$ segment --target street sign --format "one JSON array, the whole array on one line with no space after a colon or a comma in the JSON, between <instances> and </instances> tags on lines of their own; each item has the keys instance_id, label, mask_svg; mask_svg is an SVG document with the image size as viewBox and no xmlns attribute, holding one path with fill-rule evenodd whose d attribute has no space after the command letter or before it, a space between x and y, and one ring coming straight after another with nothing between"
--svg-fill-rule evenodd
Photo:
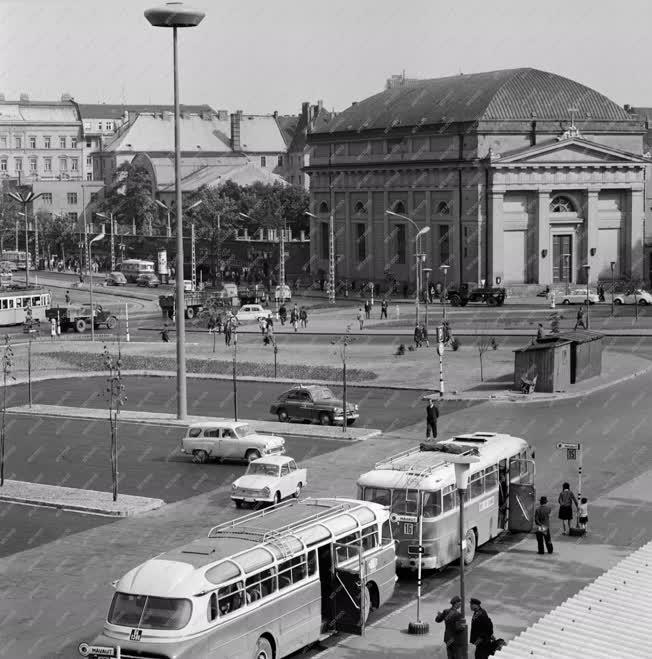
<instances>
[{"instance_id":1,"label":"street sign","mask_svg":"<svg viewBox=\"0 0 652 659\"><path fill-rule=\"evenodd\" d=\"M580 444L578 443L558 443L557 446L558 449L571 449L580 450Z\"/></svg>"},{"instance_id":2,"label":"street sign","mask_svg":"<svg viewBox=\"0 0 652 659\"><path fill-rule=\"evenodd\" d=\"M567 460L576 460L577 458L577 449L567 448Z\"/></svg>"}]
</instances>

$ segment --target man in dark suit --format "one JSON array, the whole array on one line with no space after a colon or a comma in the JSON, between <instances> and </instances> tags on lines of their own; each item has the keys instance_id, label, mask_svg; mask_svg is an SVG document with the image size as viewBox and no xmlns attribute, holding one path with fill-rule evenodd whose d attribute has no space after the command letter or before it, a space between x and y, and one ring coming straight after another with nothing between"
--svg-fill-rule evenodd
<instances>
[{"instance_id":1,"label":"man in dark suit","mask_svg":"<svg viewBox=\"0 0 652 659\"><path fill-rule=\"evenodd\" d=\"M426 410L427 422L426 439L429 439L432 433L433 440L437 438L437 421L439 414L439 410L437 406L432 399L429 399Z\"/></svg>"},{"instance_id":2,"label":"man in dark suit","mask_svg":"<svg viewBox=\"0 0 652 659\"><path fill-rule=\"evenodd\" d=\"M435 616L435 621L439 623L444 621L445 627L444 641L447 651L447 659L461 659L467 656L467 628L466 621L460 610L462 599L458 596L454 596L450 601L451 607L440 612Z\"/></svg>"},{"instance_id":3,"label":"man in dark suit","mask_svg":"<svg viewBox=\"0 0 652 659\"><path fill-rule=\"evenodd\" d=\"M553 546L550 534L550 520L551 508L548 504L547 497L543 496L540 499L540 504L536 509L534 515L534 521L539 554L544 554L544 541L549 554L553 554Z\"/></svg>"},{"instance_id":4,"label":"man in dark suit","mask_svg":"<svg viewBox=\"0 0 652 659\"><path fill-rule=\"evenodd\" d=\"M481 606L481 601L475 598L470 598L470 606L473 612L470 635L470 643L476 645L475 654L475 659L486 659L490 656L492 643L491 642L493 635L493 624L487 613Z\"/></svg>"}]
</instances>

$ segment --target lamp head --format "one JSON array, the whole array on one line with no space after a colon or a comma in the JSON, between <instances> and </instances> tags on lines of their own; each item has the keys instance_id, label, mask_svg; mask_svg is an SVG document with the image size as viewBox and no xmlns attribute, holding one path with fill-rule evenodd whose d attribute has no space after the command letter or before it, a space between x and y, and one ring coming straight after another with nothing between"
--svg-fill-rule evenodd
<instances>
[{"instance_id":1,"label":"lamp head","mask_svg":"<svg viewBox=\"0 0 652 659\"><path fill-rule=\"evenodd\" d=\"M143 13L152 26L159 27L175 28L194 27L200 24L205 16L205 12L197 10L185 5L181 2L168 2L164 5L159 7L148 9Z\"/></svg>"}]
</instances>

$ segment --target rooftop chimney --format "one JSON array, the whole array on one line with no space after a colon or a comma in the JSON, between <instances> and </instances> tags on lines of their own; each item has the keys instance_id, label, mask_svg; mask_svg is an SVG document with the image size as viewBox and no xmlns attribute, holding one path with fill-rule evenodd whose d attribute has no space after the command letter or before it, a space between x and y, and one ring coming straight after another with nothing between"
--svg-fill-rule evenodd
<instances>
[{"instance_id":1,"label":"rooftop chimney","mask_svg":"<svg viewBox=\"0 0 652 659\"><path fill-rule=\"evenodd\" d=\"M278 112L276 109L273 113L274 120L275 119L279 118L278 117Z\"/></svg>"},{"instance_id":2,"label":"rooftop chimney","mask_svg":"<svg viewBox=\"0 0 652 659\"><path fill-rule=\"evenodd\" d=\"M29 95L25 93L21 93L20 96L20 101L23 102L28 102L29 100Z\"/></svg>"},{"instance_id":3,"label":"rooftop chimney","mask_svg":"<svg viewBox=\"0 0 652 659\"><path fill-rule=\"evenodd\" d=\"M227 110L218 110L217 113L217 117L219 121L225 121L227 120L229 115Z\"/></svg>"},{"instance_id":4,"label":"rooftop chimney","mask_svg":"<svg viewBox=\"0 0 652 659\"><path fill-rule=\"evenodd\" d=\"M238 110L230 115L231 121L231 147L233 151L242 151L241 142L241 130L242 110Z\"/></svg>"},{"instance_id":5,"label":"rooftop chimney","mask_svg":"<svg viewBox=\"0 0 652 659\"><path fill-rule=\"evenodd\" d=\"M73 99L73 97L68 93L63 93L61 96L61 101L63 102L72 101Z\"/></svg>"},{"instance_id":6,"label":"rooftop chimney","mask_svg":"<svg viewBox=\"0 0 652 659\"><path fill-rule=\"evenodd\" d=\"M303 102L302 105L302 110L301 115L303 123L307 126L309 125L310 119L309 113L310 107L310 103L308 102Z\"/></svg>"}]
</instances>

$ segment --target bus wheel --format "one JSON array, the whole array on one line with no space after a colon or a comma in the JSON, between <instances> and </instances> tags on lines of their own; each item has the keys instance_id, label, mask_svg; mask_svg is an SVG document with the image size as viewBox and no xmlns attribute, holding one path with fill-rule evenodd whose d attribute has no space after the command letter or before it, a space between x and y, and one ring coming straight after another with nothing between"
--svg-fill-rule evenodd
<instances>
[{"instance_id":1,"label":"bus wheel","mask_svg":"<svg viewBox=\"0 0 652 659\"><path fill-rule=\"evenodd\" d=\"M185 312L185 315L186 319L190 319L189 320L193 318L195 314L195 311L193 307L188 307Z\"/></svg>"},{"instance_id":2,"label":"bus wheel","mask_svg":"<svg viewBox=\"0 0 652 659\"><path fill-rule=\"evenodd\" d=\"M75 322L75 331L79 333L83 333L86 329L86 325L87 325L86 321L83 319L77 319Z\"/></svg>"},{"instance_id":3,"label":"bus wheel","mask_svg":"<svg viewBox=\"0 0 652 659\"><path fill-rule=\"evenodd\" d=\"M274 659L274 656L271 645L266 638L260 637L257 642L255 651L253 655L253 659Z\"/></svg>"},{"instance_id":4,"label":"bus wheel","mask_svg":"<svg viewBox=\"0 0 652 659\"><path fill-rule=\"evenodd\" d=\"M116 317L112 316L109 316L106 321L106 325L109 330L114 330L117 325L117 321Z\"/></svg>"},{"instance_id":5,"label":"bus wheel","mask_svg":"<svg viewBox=\"0 0 652 659\"><path fill-rule=\"evenodd\" d=\"M369 586L366 586L364 596L365 594L364 607L362 613L362 624L366 626L371 610L371 595L370 591Z\"/></svg>"},{"instance_id":6,"label":"bus wheel","mask_svg":"<svg viewBox=\"0 0 652 659\"><path fill-rule=\"evenodd\" d=\"M475 554L476 550L476 537L474 529L469 529L466 534L465 538L466 546L466 550L464 554L464 561L465 565L471 564L474 559Z\"/></svg>"}]
</instances>

